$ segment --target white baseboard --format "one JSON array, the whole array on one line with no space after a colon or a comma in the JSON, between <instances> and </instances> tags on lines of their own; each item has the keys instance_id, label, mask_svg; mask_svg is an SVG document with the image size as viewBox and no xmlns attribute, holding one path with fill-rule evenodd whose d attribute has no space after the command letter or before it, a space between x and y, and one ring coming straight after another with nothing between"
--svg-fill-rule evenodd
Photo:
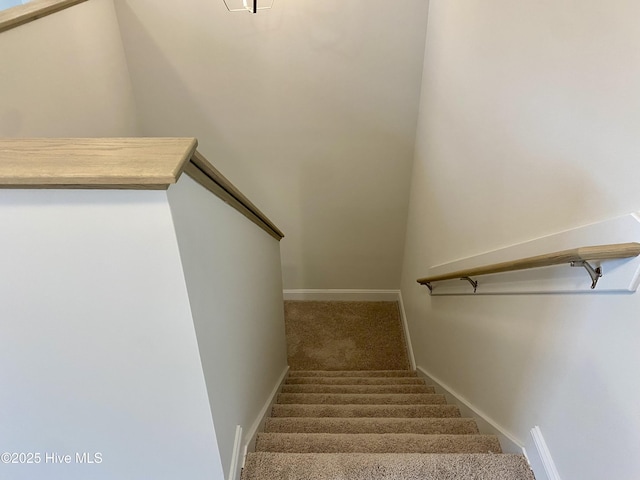
<instances>
[{"instance_id":1,"label":"white baseboard","mask_svg":"<svg viewBox=\"0 0 640 480\"><path fill-rule=\"evenodd\" d=\"M398 301L398 290L378 290L356 289L294 289L292 290L283 290L284 300L315 301Z\"/></svg>"},{"instance_id":2,"label":"white baseboard","mask_svg":"<svg viewBox=\"0 0 640 480\"><path fill-rule=\"evenodd\" d=\"M538 427L531 430L531 438L524 447L513 435L449 386L423 368L419 366L416 369L419 375L423 376L427 381L435 386L436 392L446 395L447 402L458 406L463 417L470 417L476 420L481 433L496 435L499 439L502 449L506 453L524 454L537 480L561 480L552 459L549 451Z\"/></svg>"},{"instance_id":3,"label":"white baseboard","mask_svg":"<svg viewBox=\"0 0 640 480\"><path fill-rule=\"evenodd\" d=\"M239 471L238 466L240 458L242 435L243 430L241 425L236 425L236 431L233 450L232 453L232 459L229 474L228 480L239 480Z\"/></svg>"},{"instance_id":4,"label":"white baseboard","mask_svg":"<svg viewBox=\"0 0 640 480\"><path fill-rule=\"evenodd\" d=\"M502 448L505 453L513 453L524 454L524 448L511 433L494 421L465 398L457 392L433 375L428 372L422 367L418 366L416 370L421 375L430 383L434 385L437 393L444 394L447 398L447 402L458 406L463 417L470 417L475 419L481 432L485 434L492 434L498 436Z\"/></svg>"},{"instance_id":5,"label":"white baseboard","mask_svg":"<svg viewBox=\"0 0 640 480\"><path fill-rule=\"evenodd\" d=\"M405 338L407 349L408 354L411 367L414 371L416 368L416 363L411 340L407 317L402 296L401 291L397 291L397 298L401 319L404 331Z\"/></svg>"},{"instance_id":6,"label":"white baseboard","mask_svg":"<svg viewBox=\"0 0 640 480\"><path fill-rule=\"evenodd\" d=\"M561 480L561 479L545 440L539 427L535 426L530 432L530 439L525 446L524 450L528 460L535 474L536 480Z\"/></svg>"},{"instance_id":7,"label":"white baseboard","mask_svg":"<svg viewBox=\"0 0 640 480\"><path fill-rule=\"evenodd\" d=\"M235 464L237 465L241 465L241 468L237 469L237 472L233 472L234 476L229 475L231 480L239 480L241 471L244 466L245 460L247 453L255 451L255 442L258 434L264 427L266 420L269 416L272 408L280 391L289 371L289 366L287 366L282 373L275 385L270 395L267 399L256 419L247 432L244 440L243 448L239 451L234 453L234 455L242 455L242 459Z\"/></svg>"}]
</instances>

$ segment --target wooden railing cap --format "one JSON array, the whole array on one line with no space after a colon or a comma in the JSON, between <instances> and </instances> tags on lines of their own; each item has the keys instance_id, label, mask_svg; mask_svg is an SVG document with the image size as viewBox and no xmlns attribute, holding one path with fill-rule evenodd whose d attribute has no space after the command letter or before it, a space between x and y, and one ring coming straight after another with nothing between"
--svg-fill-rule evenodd
<instances>
[{"instance_id":1,"label":"wooden railing cap","mask_svg":"<svg viewBox=\"0 0 640 480\"><path fill-rule=\"evenodd\" d=\"M171 184L176 182L183 170L185 164L195 152L198 141L194 138L26 138L22 139L0 139L0 188L120 188L143 189L166 189Z\"/></svg>"},{"instance_id":2,"label":"wooden railing cap","mask_svg":"<svg viewBox=\"0 0 640 480\"><path fill-rule=\"evenodd\" d=\"M163 138L54 138L0 139L0 188L64 188L87 189L166 189L177 181L183 172L198 182L278 240L285 236L264 214L202 155L196 149L198 143L195 138Z\"/></svg>"}]
</instances>

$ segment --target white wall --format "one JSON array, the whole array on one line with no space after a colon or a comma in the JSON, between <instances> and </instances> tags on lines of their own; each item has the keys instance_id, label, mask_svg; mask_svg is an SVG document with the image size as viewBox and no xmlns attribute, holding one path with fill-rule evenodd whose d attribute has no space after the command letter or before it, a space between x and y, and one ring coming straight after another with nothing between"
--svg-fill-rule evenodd
<instances>
[{"instance_id":1,"label":"white wall","mask_svg":"<svg viewBox=\"0 0 640 480\"><path fill-rule=\"evenodd\" d=\"M0 277L0 365L0 452L41 453L41 463L28 465L0 463L0 477L14 479L168 479L185 478L206 480L223 478L214 429L174 230L165 192L126 191L0 190L0 246L2 270ZM101 464L75 465L75 453L102 454ZM48 464L45 454L71 455L71 464Z\"/></svg>"},{"instance_id":2,"label":"white wall","mask_svg":"<svg viewBox=\"0 0 640 480\"><path fill-rule=\"evenodd\" d=\"M138 134L132 89L112 0L91 0L0 34L0 137L43 136L57 137L72 136L133 136Z\"/></svg>"},{"instance_id":3,"label":"white wall","mask_svg":"<svg viewBox=\"0 0 640 480\"><path fill-rule=\"evenodd\" d=\"M184 174L177 184L170 187L168 194L172 212L196 330L222 462L227 476L231 465L236 426L242 426L244 435L250 434L250 428L258 418L262 408L287 367L279 242L249 220Z\"/></svg>"},{"instance_id":4,"label":"white wall","mask_svg":"<svg viewBox=\"0 0 640 480\"><path fill-rule=\"evenodd\" d=\"M285 288L398 288L400 274L426 26L427 0L404 0L401 5L381 0L277 0L273 9L255 14L227 12L222 0L193 0L179 4L169 0L116 0L116 4L144 134L153 135L195 135L200 140L200 150L287 234L281 245Z\"/></svg>"},{"instance_id":5,"label":"white wall","mask_svg":"<svg viewBox=\"0 0 640 480\"><path fill-rule=\"evenodd\" d=\"M640 3L625 0L606 4L598 1L514 2L504 0L464 1L431 0L402 286L417 363L448 384L526 445L529 428L540 426L562 478L589 480L608 478L627 480L640 478L640 410L637 405L640 381L633 371L640 361L639 295L429 297L427 289L414 283L431 266L640 209L638 154L640 150L640 31L637 27Z\"/></svg>"}]
</instances>

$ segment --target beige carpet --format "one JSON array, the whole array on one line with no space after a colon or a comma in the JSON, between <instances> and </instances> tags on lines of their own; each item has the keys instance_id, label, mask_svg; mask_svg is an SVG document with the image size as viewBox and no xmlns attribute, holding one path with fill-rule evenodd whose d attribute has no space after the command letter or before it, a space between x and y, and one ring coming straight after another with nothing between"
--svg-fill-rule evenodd
<instances>
[{"instance_id":1,"label":"beige carpet","mask_svg":"<svg viewBox=\"0 0 640 480\"><path fill-rule=\"evenodd\" d=\"M302 404L294 405L283 405L275 404L272 410L272 417L313 417L366 418L370 417L383 418L389 417L398 418L427 418L434 417L443 418L460 417L459 409L453 405L338 405L331 405L327 404L321 405Z\"/></svg>"},{"instance_id":2,"label":"beige carpet","mask_svg":"<svg viewBox=\"0 0 640 480\"><path fill-rule=\"evenodd\" d=\"M299 453L448 453L452 451L459 453L502 453L497 437L486 435L436 435L403 433L381 434L350 433L343 434L315 433L262 433L258 435L256 449L260 451ZM376 421L369 419L370 423Z\"/></svg>"},{"instance_id":3,"label":"beige carpet","mask_svg":"<svg viewBox=\"0 0 640 480\"><path fill-rule=\"evenodd\" d=\"M248 453L241 480L535 480L523 455L503 455L497 436L480 434L475 420L461 417L459 407L445 403L447 399L410 370L397 305L391 302L285 302L290 372L262 432L258 434L254 453Z\"/></svg>"},{"instance_id":4,"label":"beige carpet","mask_svg":"<svg viewBox=\"0 0 640 480\"><path fill-rule=\"evenodd\" d=\"M523 455L503 455L497 436L480 434L474 419L461 418L458 407L446 404L444 396L431 393L435 390L412 371L333 371L292 371L286 381L262 433L258 434L254 452L247 455L241 480L364 480L377 479L402 480L535 480Z\"/></svg>"},{"instance_id":5,"label":"beige carpet","mask_svg":"<svg viewBox=\"0 0 640 480\"><path fill-rule=\"evenodd\" d=\"M397 302L342 302L286 301L285 306L285 324L287 336L288 356L289 367L293 370L408 370L409 364Z\"/></svg>"},{"instance_id":6,"label":"beige carpet","mask_svg":"<svg viewBox=\"0 0 640 480\"><path fill-rule=\"evenodd\" d=\"M312 454L260 452L248 455L244 471L251 472L244 479L259 480L392 480L534 480L523 455L467 454Z\"/></svg>"},{"instance_id":7,"label":"beige carpet","mask_svg":"<svg viewBox=\"0 0 640 480\"><path fill-rule=\"evenodd\" d=\"M265 432L282 433L350 433L354 431L362 433L406 433L429 434L479 434L478 428L474 420L465 418L375 418L375 422L366 417L354 418L307 418L303 417L283 418L274 417L266 419Z\"/></svg>"}]
</instances>

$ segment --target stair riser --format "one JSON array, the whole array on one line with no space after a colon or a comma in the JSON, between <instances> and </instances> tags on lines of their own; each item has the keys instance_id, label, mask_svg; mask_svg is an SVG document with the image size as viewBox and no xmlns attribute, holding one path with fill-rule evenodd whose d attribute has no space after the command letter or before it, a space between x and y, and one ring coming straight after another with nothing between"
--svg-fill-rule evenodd
<instances>
[{"instance_id":1,"label":"stair riser","mask_svg":"<svg viewBox=\"0 0 640 480\"><path fill-rule=\"evenodd\" d=\"M272 411L272 417L322 417L333 418L337 417L348 418L360 417L371 418L377 417L382 418L457 418L461 416L458 407L451 405L396 405L392 406L382 405L310 405L291 404L287 405L274 405Z\"/></svg>"},{"instance_id":2,"label":"stair riser","mask_svg":"<svg viewBox=\"0 0 640 480\"><path fill-rule=\"evenodd\" d=\"M416 419L385 418L268 418L265 425L265 433L376 433L380 434L389 433L438 434L479 434L475 420L465 418L429 419L420 418Z\"/></svg>"},{"instance_id":3,"label":"stair riser","mask_svg":"<svg viewBox=\"0 0 640 480\"><path fill-rule=\"evenodd\" d=\"M277 404L357 404L378 405L382 404L389 405L416 405L423 404L428 405L445 404L446 400L443 395L435 394L306 394L285 393L277 395Z\"/></svg>"},{"instance_id":4,"label":"stair riser","mask_svg":"<svg viewBox=\"0 0 640 480\"><path fill-rule=\"evenodd\" d=\"M407 434L298 434L264 433L258 435L255 451L293 453L501 453L499 442L495 436L481 435L429 435Z\"/></svg>"},{"instance_id":5,"label":"stair riser","mask_svg":"<svg viewBox=\"0 0 640 480\"><path fill-rule=\"evenodd\" d=\"M286 385L301 384L343 385L423 385L426 383L423 379L415 377L289 377L285 382Z\"/></svg>"},{"instance_id":6,"label":"stair riser","mask_svg":"<svg viewBox=\"0 0 640 480\"><path fill-rule=\"evenodd\" d=\"M435 387L423 385L284 385L282 389L282 393L345 393L349 394L370 393L435 393Z\"/></svg>"},{"instance_id":7,"label":"stair riser","mask_svg":"<svg viewBox=\"0 0 640 480\"><path fill-rule=\"evenodd\" d=\"M417 377L416 371L400 370L376 371L377 370L355 371L356 370L350 371L303 371L299 370L289 372L289 377L293 378L294 377Z\"/></svg>"}]
</instances>

